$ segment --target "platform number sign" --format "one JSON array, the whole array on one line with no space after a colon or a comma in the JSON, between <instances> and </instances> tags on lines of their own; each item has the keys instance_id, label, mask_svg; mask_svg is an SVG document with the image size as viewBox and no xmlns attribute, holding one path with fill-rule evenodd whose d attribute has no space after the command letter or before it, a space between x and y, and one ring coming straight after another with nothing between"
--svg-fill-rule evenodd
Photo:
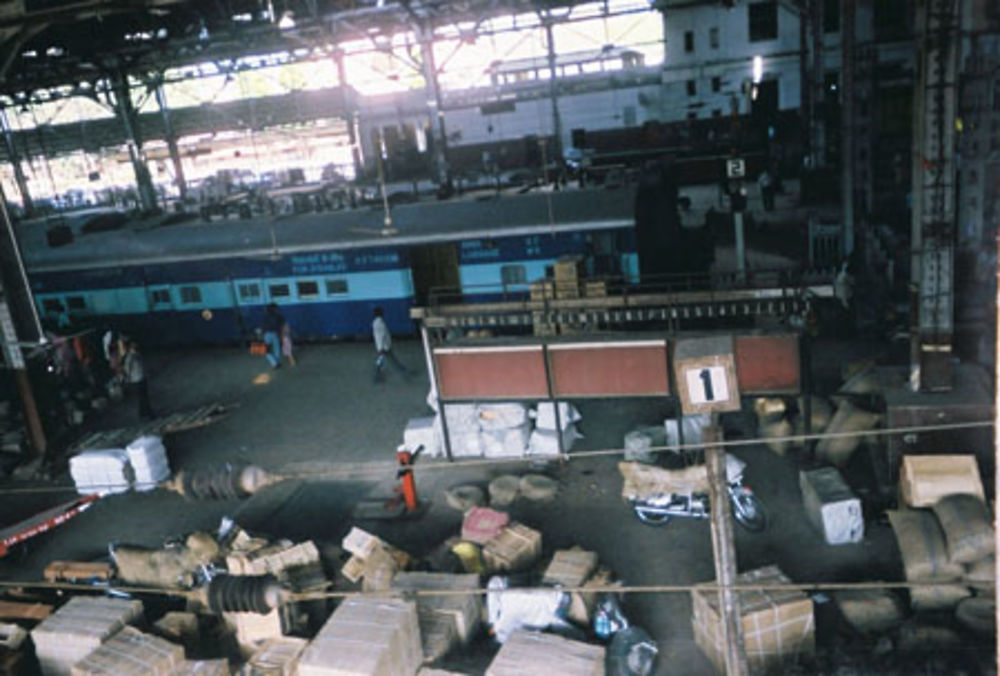
<instances>
[{"instance_id":1,"label":"platform number sign","mask_svg":"<svg viewBox=\"0 0 1000 676\"><path fill-rule=\"evenodd\" d=\"M745 161L741 158L730 158L726 160L727 179L735 179L744 178L746 173Z\"/></svg>"},{"instance_id":2,"label":"platform number sign","mask_svg":"<svg viewBox=\"0 0 1000 676\"><path fill-rule=\"evenodd\" d=\"M712 366L708 367L698 367L687 369L685 373L690 402L698 405L729 401L729 392L726 369L722 366Z\"/></svg>"},{"instance_id":3,"label":"platform number sign","mask_svg":"<svg viewBox=\"0 0 1000 676\"><path fill-rule=\"evenodd\" d=\"M741 406L739 386L736 371L732 336L724 334L680 339L675 343L673 354L673 369L682 411L686 414L696 414L739 410Z\"/></svg>"}]
</instances>

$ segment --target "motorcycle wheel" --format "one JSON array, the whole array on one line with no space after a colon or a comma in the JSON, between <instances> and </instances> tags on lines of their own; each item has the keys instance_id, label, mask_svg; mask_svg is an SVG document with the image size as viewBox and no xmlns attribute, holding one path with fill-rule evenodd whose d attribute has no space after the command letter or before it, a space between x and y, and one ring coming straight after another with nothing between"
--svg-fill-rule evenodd
<instances>
[{"instance_id":1,"label":"motorcycle wheel","mask_svg":"<svg viewBox=\"0 0 1000 676\"><path fill-rule=\"evenodd\" d=\"M752 492L744 491L730 497L734 519L748 531L756 533L764 531L768 524L768 516L763 504Z\"/></svg>"},{"instance_id":2,"label":"motorcycle wheel","mask_svg":"<svg viewBox=\"0 0 1000 676\"><path fill-rule=\"evenodd\" d=\"M653 526L662 526L667 524L670 520L671 516L667 514L662 514L649 511L638 505L633 505L633 510L640 521L645 524Z\"/></svg>"}]
</instances>

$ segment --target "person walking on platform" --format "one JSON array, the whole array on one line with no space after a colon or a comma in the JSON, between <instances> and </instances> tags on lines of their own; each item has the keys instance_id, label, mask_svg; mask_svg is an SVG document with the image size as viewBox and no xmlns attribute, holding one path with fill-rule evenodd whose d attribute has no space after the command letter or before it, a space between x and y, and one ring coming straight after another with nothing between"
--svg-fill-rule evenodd
<instances>
[{"instance_id":1,"label":"person walking on platform","mask_svg":"<svg viewBox=\"0 0 1000 676\"><path fill-rule=\"evenodd\" d=\"M140 420L148 420L154 417L150 401L148 385L142 358L134 341L129 340L126 344L126 351L123 362L123 367L125 382L132 396L136 398Z\"/></svg>"},{"instance_id":2,"label":"person walking on platform","mask_svg":"<svg viewBox=\"0 0 1000 676\"><path fill-rule=\"evenodd\" d=\"M383 372L386 362L391 363L404 377L409 378L410 374L406 367L401 363L392 351L392 341L389 329L384 319L384 310L380 307L375 307L373 311L372 333L377 354L374 364L374 382L379 384L383 379Z\"/></svg>"},{"instance_id":3,"label":"person walking on platform","mask_svg":"<svg viewBox=\"0 0 1000 676\"><path fill-rule=\"evenodd\" d=\"M288 360L291 366L296 366L296 360L294 354L294 348L292 332L290 325L286 320L283 325L281 331L281 336L282 356Z\"/></svg>"},{"instance_id":4,"label":"person walking on platform","mask_svg":"<svg viewBox=\"0 0 1000 676\"><path fill-rule=\"evenodd\" d=\"M281 364L282 346L280 337L285 321L283 317L278 311L278 307L274 302L267 305L265 316L262 325L264 333L264 340L267 347L266 358L273 369L279 368Z\"/></svg>"}]
</instances>

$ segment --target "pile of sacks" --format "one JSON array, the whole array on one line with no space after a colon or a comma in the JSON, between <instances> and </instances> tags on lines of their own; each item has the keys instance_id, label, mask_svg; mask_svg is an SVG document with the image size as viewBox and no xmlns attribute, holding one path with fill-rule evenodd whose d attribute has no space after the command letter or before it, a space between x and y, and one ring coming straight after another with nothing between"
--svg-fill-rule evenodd
<instances>
[{"instance_id":1,"label":"pile of sacks","mask_svg":"<svg viewBox=\"0 0 1000 676\"><path fill-rule=\"evenodd\" d=\"M559 436L561 432L564 451L569 451L575 442L582 437L575 424L583 417L573 405L563 402L558 403L558 426L555 406L550 402L541 402L535 410L524 404L499 402L486 404L445 404L444 409L452 457L498 457L555 456L559 454ZM423 445L425 454L432 457L443 456L445 452L441 419L439 414L435 416L410 419L404 432L403 446L413 450Z\"/></svg>"},{"instance_id":2,"label":"pile of sacks","mask_svg":"<svg viewBox=\"0 0 1000 676\"><path fill-rule=\"evenodd\" d=\"M159 436L143 436L134 440L123 449L91 449L83 451L70 459L69 468L77 490L80 495L121 493L133 488L139 491L151 490L170 477L171 473L164 444Z\"/></svg>"}]
</instances>

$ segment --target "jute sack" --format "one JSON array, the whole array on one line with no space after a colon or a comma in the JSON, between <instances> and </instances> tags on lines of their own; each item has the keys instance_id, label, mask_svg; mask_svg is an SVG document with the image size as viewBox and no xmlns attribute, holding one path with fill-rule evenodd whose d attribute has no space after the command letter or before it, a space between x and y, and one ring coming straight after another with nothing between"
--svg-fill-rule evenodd
<instances>
[{"instance_id":1,"label":"jute sack","mask_svg":"<svg viewBox=\"0 0 1000 676\"><path fill-rule=\"evenodd\" d=\"M837 606L847 623L857 632L863 634L880 634L899 626L904 618L905 608L899 597L890 590L880 589L855 589L836 591L832 595Z\"/></svg>"},{"instance_id":2,"label":"jute sack","mask_svg":"<svg viewBox=\"0 0 1000 676\"><path fill-rule=\"evenodd\" d=\"M964 581L972 587L978 589L993 589L996 585L996 564L995 557L991 555L981 560L966 566Z\"/></svg>"},{"instance_id":3,"label":"jute sack","mask_svg":"<svg viewBox=\"0 0 1000 676\"><path fill-rule=\"evenodd\" d=\"M985 558L995 551L994 533L988 517L985 505L979 497L967 494L953 494L941 498L932 508L943 530L949 556L952 562L970 564Z\"/></svg>"},{"instance_id":4,"label":"jute sack","mask_svg":"<svg viewBox=\"0 0 1000 676\"><path fill-rule=\"evenodd\" d=\"M861 432L873 429L880 422L880 416L857 407L851 401L843 400L837 410L825 431L826 434ZM826 437L820 440L816 448L816 452L819 459L824 460L838 467L844 467L862 440L862 436L846 436L844 437Z\"/></svg>"},{"instance_id":5,"label":"jute sack","mask_svg":"<svg viewBox=\"0 0 1000 676\"><path fill-rule=\"evenodd\" d=\"M965 599L956 607L956 619L962 624L978 634L996 636L996 616L997 610L995 600L992 596L984 596Z\"/></svg>"},{"instance_id":6,"label":"jute sack","mask_svg":"<svg viewBox=\"0 0 1000 676\"><path fill-rule=\"evenodd\" d=\"M902 555L907 581L931 581L950 582L960 579L965 571L961 565L951 561L948 556L940 526L930 510L915 509L889 510L887 513Z\"/></svg>"}]
</instances>

